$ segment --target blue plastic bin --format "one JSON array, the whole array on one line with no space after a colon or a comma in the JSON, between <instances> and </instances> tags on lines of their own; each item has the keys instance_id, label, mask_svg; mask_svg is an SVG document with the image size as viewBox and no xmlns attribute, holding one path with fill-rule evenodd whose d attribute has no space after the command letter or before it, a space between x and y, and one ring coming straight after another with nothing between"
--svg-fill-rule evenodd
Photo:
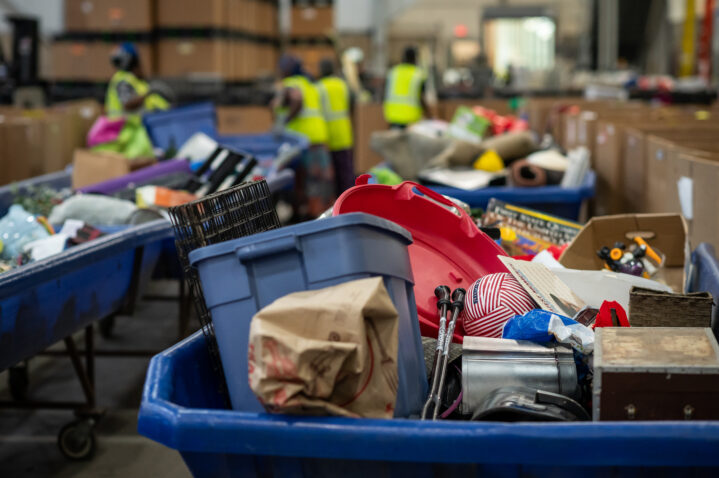
<instances>
[{"instance_id":1,"label":"blue plastic bin","mask_svg":"<svg viewBox=\"0 0 719 478\"><path fill-rule=\"evenodd\" d=\"M256 134L224 136L217 137L217 141L224 146L237 150L249 153L256 157L261 167L271 172L274 171L273 166L273 161L277 157L281 147L286 145L298 151L297 158L308 149L309 143L306 137L297 134L289 133L284 133L278 136L271 133Z\"/></svg>"},{"instance_id":2,"label":"blue plastic bin","mask_svg":"<svg viewBox=\"0 0 719 478\"><path fill-rule=\"evenodd\" d=\"M154 146L166 150L173 146L178 149L193 135L198 132L204 133L211 137L216 137L216 117L215 108L212 103L208 102L175 108L165 111L145 114L142 119L143 123Z\"/></svg>"},{"instance_id":3,"label":"blue plastic bin","mask_svg":"<svg viewBox=\"0 0 719 478\"><path fill-rule=\"evenodd\" d=\"M692 254L691 258L692 268L692 272L690 276L688 287L689 292L710 292L714 299L714 303L712 311L711 327L716 337L719 337L719 261L717 261L714 247L708 243L701 243Z\"/></svg>"},{"instance_id":4,"label":"blue plastic bin","mask_svg":"<svg viewBox=\"0 0 719 478\"><path fill-rule=\"evenodd\" d=\"M44 260L38 261L0 275L0 371L42 351L50 345L96 321L117 312L130 297L131 285L136 270L134 266L136 255L142 250L142 260L140 264L139 281L146 280L154 267L160 252L161 240L173 234L166 220L159 220L111 234L72 248Z\"/></svg>"},{"instance_id":5,"label":"blue plastic bin","mask_svg":"<svg viewBox=\"0 0 719 478\"><path fill-rule=\"evenodd\" d=\"M581 187L577 188L562 188L558 186L550 186L531 188L501 187L490 187L474 190L466 190L455 188L439 186L429 186L435 191L441 194L453 197L467 203L470 207L486 209L488 202L492 197L519 206L524 206L566 219L579 220L582 202L593 197L595 193L596 175L594 171L589 171Z\"/></svg>"},{"instance_id":6,"label":"blue plastic bin","mask_svg":"<svg viewBox=\"0 0 719 478\"><path fill-rule=\"evenodd\" d=\"M263 408L249 387L247 357L249 328L252 317L258 310L279 298L293 292L322 288L357 279L380 275L399 314L399 330L398 365L399 386L395 412L396 417L420 413L427 390L427 382L413 287L413 277L407 247L412 242L410 234L398 225L378 217L359 213L343 215L274 230L198 249L190 253L189 260L198 270L207 306L211 314L233 409L260 413Z\"/></svg>"},{"instance_id":7,"label":"blue plastic bin","mask_svg":"<svg viewBox=\"0 0 719 478\"><path fill-rule=\"evenodd\" d=\"M29 189L34 187L45 186L58 190L71 187L71 166L65 170L36 177L8 184L0 187L0 217L4 216L8 211L16 195L26 194Z\"/></svg>"},{"instance_id":8,"label":"blue plastic bin","mask_svg":"<svg viewBox=\"0 0 719 478\"><path fill-rule=\"evenodd\" d=\"M338 477L346 478L407 477L420 478L446 476L457 477L638 477L672 476L719 477L719 422L620 422L516 423L357 419L321 417L299 417L248 413L224 409L203 336L198 333L153 358L148 369L139 416L138 429L141 434L180 452L189 469L196 478L257 477Z\"/></svg>"}]
</instances>

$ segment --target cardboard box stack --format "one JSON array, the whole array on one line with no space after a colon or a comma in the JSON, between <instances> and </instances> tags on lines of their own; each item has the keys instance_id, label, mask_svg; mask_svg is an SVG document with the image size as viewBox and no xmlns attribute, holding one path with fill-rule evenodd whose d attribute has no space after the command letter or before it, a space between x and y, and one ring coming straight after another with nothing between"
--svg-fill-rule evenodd
<instances>
[{"instance_id":1,"label":"cardboard box stack","mask_svg":"<svg viewBox=\"0 0 719 478\"><path fill-rule=\"evenodd\" d=\"M335 50L330 39L334 28L334 9L331 1L323 0L293 0L292 4L290 26L290 44L288 48L288 52L298 57L303 63L305 69L313 75L317 75L319 62L325 58L336 58Z\"/></svg>"},{"instance_id":2,"label":"cardboard box stack","mask_svg":"<svg viewBox=\"0 0 719 478\"><path fill-rule=\"evenodd\" d=\"M121 42L128 41L135 43L140 55L145 75L170 78L191 75L216 78L228 81L247 81L273 74L278 54L278 0L209 0L202 2L194 0L65 0L66 32L56 38L51 51L51 79L58 81L76 81L107 82L114 71L109 60L111 51Z\"/></svg>"},{"instance_id":3,"label":"cardboard box stack","mask_svg":"<svg viewBox=\"0 0 719 478\"><path fill-rule=\"evenodd\" d=\"M719 130L715 111L701 105L653 106L647 103L586 102L578 99L579 108L572 111L567 110L555 116L561 125L560 144L564 147L586 146L591 151L592 167L597 171L597 188L593 213L597 215L631 213L681 213L687 221L690 241L693 247L702 242L709 242L719 246L719 217L716 213L714 193L719 175L719 148L716 141Z\"/></svg>"},{"instance_id":4,"label":"cardboard box stack","mask_svg":"<svg viewBox=\"0 0 719 478\"><path fill-rule=\"evenodd\" d=\"M157 32L158 50L157 74L161 77L175 77L189 75L209 76L229 81L248 81L273 74L278 56L278 23L277 0L210 0L202 3L192 0L157 0Z\"/></svg>"},{"instance_id":5,"label":"cardboard box stack","mask_svg":"<svg viewBox=\"0 0 719 478\"><path fill-rule=\"evenodd\" d=\"M57 36L51 47L50 62L50 79L57 81L107 82L114 71L110 61L110 54L117 45L125 41L133 42L138 50L145 75L150 76L155 75L155 58L152 34L155 23L155 9L154 0L65 0L65 33Z\"/></svg>"},{"instance_id":6,"label":"cardboard box stack","mask_svg":"<svg viewBox=\"0 0 719 478\"><path fill-rule=\"evenodd\" d=\"M71 163L74 149L84 147L87 131L101 111L101 105L93 100L79 100L60 104L51 108L31 110L4 108L0 113L0 178L0 185L2 185L40 175L61 170Z\"/></svg>"}]
</instances>

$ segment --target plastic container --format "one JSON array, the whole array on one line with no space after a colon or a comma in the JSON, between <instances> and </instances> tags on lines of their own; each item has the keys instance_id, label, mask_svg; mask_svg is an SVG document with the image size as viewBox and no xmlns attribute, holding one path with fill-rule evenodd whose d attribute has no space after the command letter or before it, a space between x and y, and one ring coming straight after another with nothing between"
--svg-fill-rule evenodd
<instances>
[{"instance_id":1,"label":"plastic container","mask_svg":"<svg viewBox=\"0 0 719 478\"><path fill-rule=\"evenodd\" d=\"M595 193L596 175L594 171L589 171L581 187L577 188L562 188L558 186L550 186L531 188L501 187L489 187L471 191L441 186L430 186L431 189L440 194L450 196L465 202L471 207L485 209L491 198L496 198L514 205L529 207L549 214L577 221L580 217L582 202L593 197Z\"/></svg>"},{"instance_id":2,"label":"plastic container","mask_svg":"<svg viewBox=\"0 0 719 478\"><path fill-rule=\"evenodd\" d=\"M217 139L218 143L229 148L249 153L256 157L258 160L260 167L271 172L274 171L273 163L277 158L283 154L288 154L288 159L291 161L309 148L309 142L305 137L300 135L289 133L284 133L280 135L276 135L271 133L264 133L260 134L222 136Z\"/></svg>"},{"instance_id":3,"label":"plastic container","mask_svg":"<svg viewBox=\"0 0 719 478\"><path fill-rule=\"evenodd\" d=\"M356 419L320 417L313 418L258 414L224 410L202 334L198 333L153 358L148 369L139 416L138 429L141 434L180 452L187 466L196 478L261 477L429 477L445 476L464 477L556 477L717 476L719 472L719 422L619 422L517 423Z\"/></svg>"},{"instance_id":4,"label":"plastic container","mask_svg":"<svg viewBox=\"0 0 719 478\"><path fill-rule=\"evenodd\" d=\"M216 117L215 108L212 103L208 102L175 108L165 111L144 114L142 120L153 145L166 151L172 147L178 149L193 135L198 132L204 133L211 137L216 137Z\"/></svg>"},{"instance_id":5,"label":"plastic container","mask_svg":"<svg viewBox=\"0 0 719 478\"><path fill-rule=\"evenodd\" d=\"M388 221L365 214L350 214L278 229L194 250L189 255L190 263L198 269L207 307L211 314L232 405L235 410L261 412L263 408L249 387L247 358L249 327L253 314L276 299L293 292L322 288L356 279L381 276L399 314L398 376L399 384L395 416L407 416L420 412L427 392L426 374L413 290L413 278L407 250L412 238L407 231Z\"/></svg>"},{"instance_id":6,"label":"plastic container","mask_svg":"<svg viewBox=\"0 0 719 478\"><path fill-rule=\"evenodd\" d=\"M123 230L74 247L46 259L29 264L0 275L0 371L42 351L50 345L80 330L90 323L109 316L118 311L130 297L132 280L136 278L142 282L148 278L155 265L160 252L161 240L172 235L169 223L163 219ZM135 260L142 251L139 271L135 267Z\"/></svg>"},{"instance_id":7,"label":"plastic container","mask_svg":"<svg viewBox=\"0 0 719 478\"><path fill-rule=\"evenodd\" d=\"M72 168L69 166L66 170L35 177L25 180L16 182L0 187L0 218L8 212L9 208L13 203L14 198L19 195L26 194L29 189L41 186L49 187L58 190L71 187L71 174Z\"/></svg>"},{"instance_id":8,"label":"plastic container","mask_svg":"<svg viewBox=\"0 0 719 478\"><path fill-rule=\"evenodd\" d=\"M354 212L364 212L385 218L403 227L411 233L414 242L409 248L410 261L415 275L415 292L422 335L436 337L438 330L438 316L434 291L437 286L443 284L453 289L460 287L467 289L477 279L487 274L497 272L508 272L497 256L506 254L492 239L478 229L471 217L449 200L424 187L408 181L395 186L363 184L370 176L364 175L357 179L358 185L345 191L336 202L333 209L333 216ZM454 341L461 342L464 332L458 320Z\"/></svg>"},{"instance_id":9,"label":"plastic container","mask_svg":"<svg viewBox=\"0 0 719 478\"><path fill-rule=\"evenodd\" d=\"M688 285L688 292L710 292L714 299L714 304L712 310L712 314L711 327L716 337L719 337L719 309L716 304L719 299L719 261L717 261L714 247L708 243L701 243L692 254L691 259L692 271Z\"/></svg>"}]
</instances>

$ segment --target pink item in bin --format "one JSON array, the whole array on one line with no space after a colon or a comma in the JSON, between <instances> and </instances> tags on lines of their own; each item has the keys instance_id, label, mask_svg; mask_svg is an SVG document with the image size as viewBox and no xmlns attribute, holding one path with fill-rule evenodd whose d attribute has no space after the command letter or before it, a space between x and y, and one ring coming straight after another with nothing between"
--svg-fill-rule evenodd
<instances>
[{"instance_id":1,"label":"pink item in bin","mask_svg":"<svg viewBox=\"0 0 719 478\"><path fill-rule=\"evenodd\" d=\"M422 336L436 337L438 332L437 301L433 290L440 284L446 284L452 289L459 287L467 289L474 281L488 274L508 271L498 257L507 255L489 236L479 230L470 216L454 203L424 186L408 181L395 186L367 184L370 175L363 175L356 179L356 186L347 190L338 198L333 209L333 215L354 212L369 213L392 221L411 232L413 242L408 248L415 284L414 288ZM460 343L465 333L458 322L453 340Z\"/></svg>"},{"instance_id":2,"label":"pink item in bin","mask_svg":"<svg viewBox=\"0 0 719 478\"><path fill-rule=\"evenodd\" d=\"M106 116L99 116L88 132L87 137L87 146L92 147L113 141L118 137L124 126L126 121L124 117L110 118Z\"/></svg>"}]
</instances>

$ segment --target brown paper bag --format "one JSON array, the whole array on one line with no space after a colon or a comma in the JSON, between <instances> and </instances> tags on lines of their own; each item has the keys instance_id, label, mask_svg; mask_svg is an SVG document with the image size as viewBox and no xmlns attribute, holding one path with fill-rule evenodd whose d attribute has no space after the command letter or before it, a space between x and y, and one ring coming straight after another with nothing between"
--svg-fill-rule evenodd
<instances>
[{"instance_id":1,"label":"brown paper bag","mask_svg":"<svg viewBox=\"0 0 719 478\"><path fill-rule=\"evenodd\" d=\"M393 416L398 383L397 364L398 336L398 314L380 277L353 281L319 290L294 293L281 298L259 311L252 319L249 342L249 385L269 412L314 415L337 415L355 417L389 418Z\"/></svg>"}]
</instances>

